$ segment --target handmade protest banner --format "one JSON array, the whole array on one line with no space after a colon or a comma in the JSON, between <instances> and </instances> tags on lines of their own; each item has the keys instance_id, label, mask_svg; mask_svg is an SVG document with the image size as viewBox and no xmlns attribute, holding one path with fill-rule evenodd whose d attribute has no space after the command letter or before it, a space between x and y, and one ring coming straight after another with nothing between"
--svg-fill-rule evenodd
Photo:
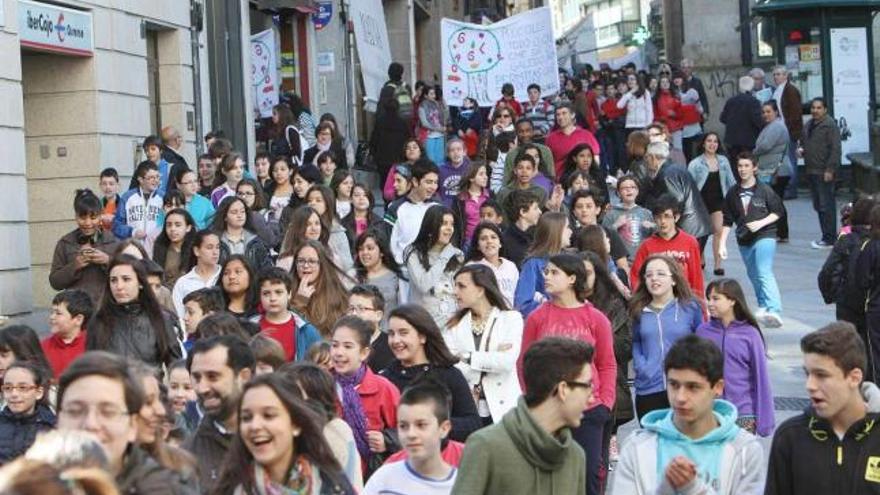
<instances>
[{"instance_id":1,"label":"handmade protest banner","mask_svg":"<svg viewBox=\"0 0 880 495\"><path fill-rule=\"evenodd\" d=\"M492 106L500 96L502 84L509 82L514 85L517 100L523 101L527 99L527 86L532 83L540 84L544 96L558 92L559 86L555 39L553 35L551 14L549 6L530 10L490 25L471 24L444 18L441 22L442 80L446 103L455 106L461 105L463 99L468 96L475 99L480 106Z\"/></svg>"},{"instance_id":2,"label":"handmade protest banner","mask_svg":"<svg viewBox=\"0 0 880 495\"><path fill-rule=\"evenodd\" d=\"M255 109L261 118L271 117L273 107L279 103L279 88L276 64L275 39L273 30L269 29L251 36L251 80Z\"/></svg>"},{"instance_id":3,"label":"handmade protest banner","mask_svg":"<svg viewBox=\"0 0 880 495\"><path fill-rule=\"evenodd\" d=\"M360 60L361 70L363 77L364 87L365 109L370 112L374 111L382 87L387 79L387 71L392 60L387 29L381 0L357 0L349 4L349 16L353 24L358 56Z\"/></svg>"}]
</instances>

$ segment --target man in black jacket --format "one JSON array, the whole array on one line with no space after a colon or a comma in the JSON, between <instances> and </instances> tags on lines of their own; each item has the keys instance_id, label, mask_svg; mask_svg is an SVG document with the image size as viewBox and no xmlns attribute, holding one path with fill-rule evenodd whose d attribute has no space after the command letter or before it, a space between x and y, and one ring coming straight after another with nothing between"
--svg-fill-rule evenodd
<instances>
[{"instance_id":1,"label":"man in black jacket","mask_svg":"<svg viewBox=\"0 0 880 495\"><path fill-rule=\"evenodd\" d=\"M761 114L761 103L753 96L754 80L749 76L742 76L739 81L740 94L734 96L727 100L720 116L720 122L725 124L724 144L728 152L728 156L734 157L745 151L751 152L755 147L757 138L764 124Z\"/></svg>"},{"instance_id":2,"label":"man in black jacket","mask_svg":"<svg viewBox=\"0 0 880 495\"><path fill-rule=\"evenodd\" d=\"M198 459L199 478L202 489L208 494L219 477L224 458L238 427L238 419L236 407L244 385L253 375L256 362L252 352L244 340L234 335L222 335L196 341L188 358L188 365L199 404L205 415L193 436L183 446Z\"/></svg>"},{"instance_id":3,"label":"man in black jacket","mask_svg":"<svg viewBox=\"0 0 880 495\"><path fill-rule=\"evenodd\" d=\"M804 367L807 376L806 387L812 406L802 414L786 421L776 431L771 449L765 495L826 494L863 494L880 492L880 427L874 425L880 415L869 411L860 389L865 374L866 353L864 344L850 323L836 322L801 338L801 349L804 354Z\"/></svg>"},{"instance_id":4,"label":"man in black jacket","mask_svg":"<svg viewBox=\"0 0 880 495\"><path fill-rule=\"evenodd\" d=\"M669 153L669 144L665 142L653 142L648 145L645 161L648 174L652 179L652 185L650 189L650 195L645 198L645 205L640 205L650 209L650 205L658 198L666 192L680 202L682 211L678 225L681 229L699 240L701 245L705 247L705 242L711 232L711 227L709 215L695 182L686 169L668 161Z\"/></svg>"}]
</instances>

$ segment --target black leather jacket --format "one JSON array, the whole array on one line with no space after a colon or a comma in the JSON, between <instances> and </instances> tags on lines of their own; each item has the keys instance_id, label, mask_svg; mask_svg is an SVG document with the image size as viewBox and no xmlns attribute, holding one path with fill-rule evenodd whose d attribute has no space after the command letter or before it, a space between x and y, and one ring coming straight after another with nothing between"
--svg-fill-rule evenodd
<instances>
[{"instance_id":1,"label":"black leather jacket","mask_svg":"<svg viewBox=\"0 0 880 495\"><path fill-rule=\"evenodd\" d=\"M698 188L692 177L685 168L667 160L661 167L657 175L653 180L651 194L649 201L651 203L665 193L672 195L681 203L682 213L678 225L683 230L698 239L711 234L711 224L708 211L703 201Z\"/></svg>"},{"instance_id":2,"label":"black leather jacket","mask_svg":"<svg viewBox=\"0 0 880 495\"><path fill-rule=\"evenodd\" d=\"M173 328L173 324L167 315L162 315L164 324L162 329L154 329L146 312L139 303L130 303L122 305L113 304L109 310L112 314L113 324L109 344L105 349L98 344L96 327L98 323L94 317L88 326L86 346L87 350L105 350L129 358L134 358L142 361L152 366L169 365L182 357L182 352ZM157 334L165 331L168 348L165 353L161 353L158 345Z\"/></svg>"}]
</instances>

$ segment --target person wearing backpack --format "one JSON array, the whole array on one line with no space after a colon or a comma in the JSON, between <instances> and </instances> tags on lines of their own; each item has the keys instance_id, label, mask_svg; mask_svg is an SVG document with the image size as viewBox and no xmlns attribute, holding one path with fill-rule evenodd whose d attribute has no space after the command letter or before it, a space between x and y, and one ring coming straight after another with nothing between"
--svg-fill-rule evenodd
<instances>
[{"instance_id":1,"label":"person wearing backpack","mask_svg":"<svg viewBox=\"0 0 880 495\"><path fill-rule=\"evenodd\" d=\"M399 103L399 115L404 122L410 122L413 118L413 97L412 90L403 80L404 66L397 62L392 62L388 68L388 73L389 79L383 87L383 91L387 87L392 87L394 91L393 96Z\"/></svg>"},{"instance_id":2,"label":"person wearing backpack","mask_svg":"<svg viewBox=\"0 0 880 495\"><path fill-rule=\"evenodd\" d=\"M869 367L866 373L867 380L876 382L880 377L876 366L880 361L880 205L875 204L872 208L869 215L869 233L859 245L858 255L853 268L857 285L864 293L863 297L856 301L863 301L864 315L865 341L870 362L874 365Z\"/></svg>"},{"instance_id":3,"label":"person wearing backpack","mask_svg":"<svg viewBox=\"0 0 880 495\"><path fill-rule=\"evenodd\" d=\"M275 126L275 138L271 141L270 151L272 156L282 156L289 157L293 165L297 168L303 163L305 150L310 147L307 141L297 126L296 120L290 107L284 104L278 104L273 107L272 114L272 120Z\"/></svg>"}]
</instances>

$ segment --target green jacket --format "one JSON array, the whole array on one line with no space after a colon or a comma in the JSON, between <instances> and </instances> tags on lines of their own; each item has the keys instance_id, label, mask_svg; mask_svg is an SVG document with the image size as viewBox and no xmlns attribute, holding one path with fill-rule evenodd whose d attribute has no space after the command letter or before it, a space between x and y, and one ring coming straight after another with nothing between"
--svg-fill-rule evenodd
<instances>
[{"instance_id":1,"label":"green jacket","mask_svg":"<svg viewBox=\"0 0 880 495\"><path fill-rule=\"evenodd\" d=\"M499 423L475 432L468 438L452 492L453 495L503 494L510 495L525 494L556 495L584 495L586 488L586 472L584 451L572 438L570 430L564 429L555 437L543 430L530 414L523 398L520 398L516 408L508 412Z\"/></svg>"}]
</instances>

